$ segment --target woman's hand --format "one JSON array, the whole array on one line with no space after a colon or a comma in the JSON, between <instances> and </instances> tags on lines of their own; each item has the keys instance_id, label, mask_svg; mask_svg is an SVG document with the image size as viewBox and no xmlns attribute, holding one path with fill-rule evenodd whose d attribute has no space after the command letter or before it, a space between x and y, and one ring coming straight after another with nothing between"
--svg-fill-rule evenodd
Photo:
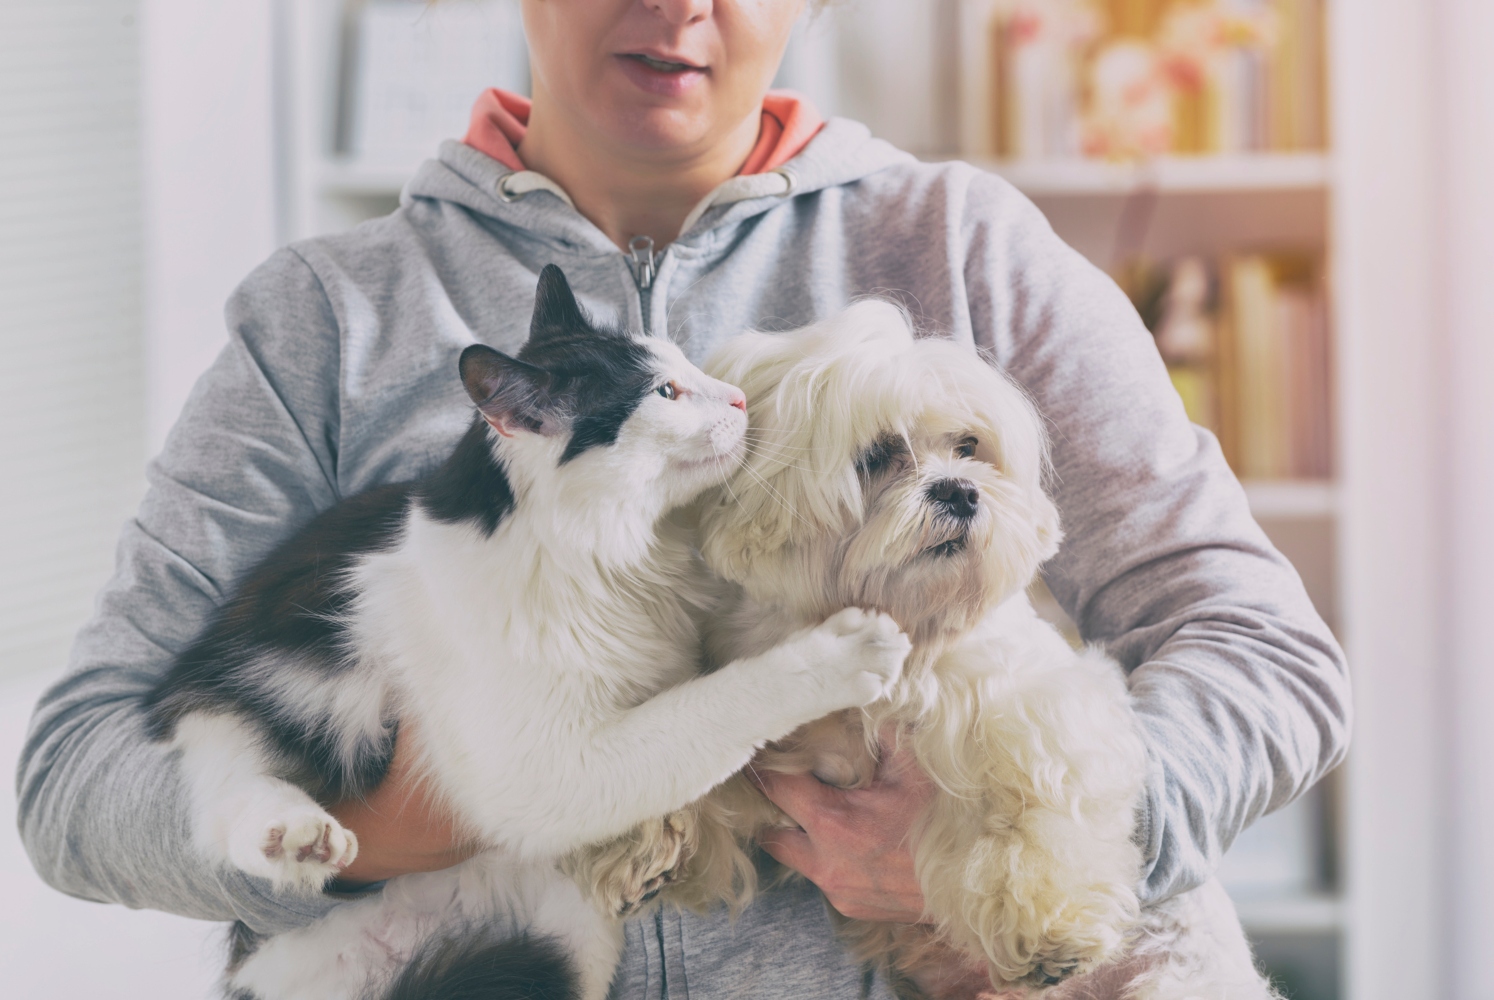
<instances>
[{"instance_id":1,"label":"woman's hand","mask_svg":"<svg viewBox=\"0 0 1494 1000\"><path fill-rule=\"evenodd\" d=\"M805 876L819 888L836 911L852 919L918 924L926 919L923 894L916 875L910 841L910 828L934 795L934 785L905 746L884 757L870 786L846 791L824 784L812 776L749 771L763 793L800 826L798 830L775 830L759 835L758 842L771 856ZM992 992L985 965L950 949L947 960L914 973L912 977L924 995L942 1000L1003 999Z\"/></svg>"},{"instance_id":2,"label":"woman's hand","mask_svg":"<svg viewBox=\"0 0 1494 1000\"><path fill-rule=\"evenodd\" d=\"M884 757L871 784L863 789L839 789L822 783L811 775L786 775L761 770L753 775L762 793L799 825L799 830L775 830L759 835L758 842L775 859L802 874L816 885L840 914L853 919L910 923L924 920L924 899L914 868L909 838L911 827L933 796L934 786L905 747Z\"/></svg>"},{"instance_id":3,"label":"woman's hand","mask_svg":"<svg viewBox=\"0 0 1494 1000\"><path fill-rule=\"evenodd\" d=\"M358 852L353 862L339 876L337 884L354 887L402 875L448 868L478 853L479 846L458 836L453 818L429 795L426 786L414 777L409 735L402 732L396 743L390 770L381 784L365 798L341 802L329 807L329 812L358 838Z\"/></svg>"}]
</instances>

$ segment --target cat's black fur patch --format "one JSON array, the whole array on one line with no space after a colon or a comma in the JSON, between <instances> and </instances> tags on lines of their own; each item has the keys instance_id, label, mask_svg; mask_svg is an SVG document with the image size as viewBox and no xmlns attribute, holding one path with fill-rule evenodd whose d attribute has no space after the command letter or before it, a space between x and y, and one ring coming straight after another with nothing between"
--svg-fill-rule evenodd
<instances>
[{"instance_id":1,"label":"cat's black fur patch","mask_svg":"<svg viewBox=\"0 0 1494 1000\"><path fill-rule=\"evenodd\" d=\"M621 331L596 325L576 301L560 269L551 264L542 270L529 340L516 358L550 373L554 379L549 391L571 418L571 437L560 461L566 463L593 447L614 444L620 427L654 388L655 374L650 350Z\"/></svg>"},{"instance_id":2,"label":"cat's black fur patch","mask_svg":"<svg viewBox=\"0 0 1494 1000\"><path fill-rule=\"evenodd\" d=\"M547 938L519 937L495 942L490 934L476 933L466 937L438 939L431 942L409 962L381 1000L577 1000L579 993L577 978L568 955L559 944Z\"/></svg>"},{"instance_id":3,"label":"cat's black fur patch","mask_svg":"<svg viewBox=\"0 0 1494 1000\"><path fill-rule=\"evenodd\" d=\"M506 515L513 509L515 500L510 482L501 464L493 454L488 425L479 417L469 428L451 457L432 476L420 482L417 489L422 508L429 516L444 523L474 522L485 537L491 536Z\"/></svg>"},{"instance_id":4,"label":"cat's black fur patch","mask_svg":"<svg viewBox=\"0 0 1494 1000\"><path fill-rule=\"evenodd\" d=\"M228 935L229 959L227 967L228 972L237 971L244 961L256 952L266 938L251 929L241 921L235 921L230 927Z\"/></svg>"},{"instance_id":5,"label":"cat's black fur patch","mask_svg":"<svg viewBox=\"0 0 1494 1000\"><path fill-rule=\"evenodd\" d=\"M307 671L309 681L329 681L354 669L359 661L348 636L346 618L355 597L348 571L364 556L397 547L413 502L441 523L471 523L489 537L514 508L515 497L504 467L493 453L490 428L479 416L443 465L423 480L382 486L339 502L278 547L243 580L197 640L177 660L146 701L149 732L156 739L169 739L179 719L191 712L230 713L256 723L267 748L275 751L277 774L326 802L362 795L381 783L392 757L397 720L388 717L379 733L358 736L349 748L333 719L309 717L305 706L286 705L263 671ZM463 355L463 380L481 410L495 398L498 405L544 407L549 418L570 433L561 464L593 448L614 443L621 426L654 387L653 353L621 331L596 326L579 306L562 272L551 264L541 271L529 340L514 361L486 347L470 347ZM468 379L467 361L474 352L492 365L485 378ZM476 398L479 384L492 399Z\"/></svg>"},{"instance_id":6,"label":"cat's black fur patch","mask_svg":"<svg viewBox=\"0 0 1494 1000\"><path fill-rule=\"evenodd\" d=\"M414 487L409 482L379 487L337 503L276 549L250 573L227 603L220 607L202 635L176 659L166 677L145 699L150 734L158 739L168 738L181 717L193 711L230 712L255 720L280 759L283 777L328 800L358 795L377 786L387 771L394 744L395 724L391 718L380 735L359 741L350 759L342 753L330 720L311 720L289 713L252 667L275 655L284 656L285 670L301 670L323 676L345 672L357 662L347 647L344 618L354 597L345 574L362 555L391 549L398 541Z\"/></svg>"}]
</instances>

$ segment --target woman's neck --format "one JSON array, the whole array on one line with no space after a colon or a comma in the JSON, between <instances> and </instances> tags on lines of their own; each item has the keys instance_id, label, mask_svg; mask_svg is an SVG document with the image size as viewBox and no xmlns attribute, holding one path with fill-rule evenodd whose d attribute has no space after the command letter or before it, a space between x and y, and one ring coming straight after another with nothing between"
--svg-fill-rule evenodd
<instances>
[{"instance_id":1,"label":"woman's neck","mask_svg":"<svg viewBox=\"0 0 1494 1000\"><path fill-rule=\"evenodd\" d=\"M556 181L569 195L578 210L623 251L635 236L650 236L659 247L673 241L691 210L706 195L737 173L754 147L761 127L761 112L755 112L724 136L695 149L664 152L644 151L611 142L583 121L566 113L536 86L526 134L516 151L526 166Z\"/></svg>"}]
</instances>

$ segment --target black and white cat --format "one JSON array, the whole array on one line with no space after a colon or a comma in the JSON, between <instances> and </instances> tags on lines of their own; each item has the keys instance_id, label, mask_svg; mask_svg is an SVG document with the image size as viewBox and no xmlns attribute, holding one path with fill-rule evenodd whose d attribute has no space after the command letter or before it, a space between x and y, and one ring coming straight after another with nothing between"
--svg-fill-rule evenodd
<instances>
[{"instance_id":1,"label":"black and white cat","mask_svg":"<svg viewBox=\"0 0 1494 1000\"><path fill-rule=\"evenodd\" d=\"M605 996L622 942L618 917L557 867L564 855L680 809L744 766L756 748L828 713L876 701L897 678L910 645L889 618L852 609L760 656L699 676L698 605L709 588L685 535L671 529L666 513L725 480L743 456L746 421L743 393L700 372L673 344L597 328L582 312L558 268L541 274L529 340L515 359L476 344L460 356L460 377L480 413L452 456L428 479L374 489L329 509L257 567L154 691L149 706L155 737L174 742L192 799L197 844L209 857L283 885L316 891L355 857L358 841L323 806L375 788L389 766L396 732L414 746L429 784L486 851L453 869L392 879L378 894L342 904L310 927L262 939L240 929L226 983L231 996L271 1000L445 997L457 978L481 996Z\"/></svg>"}]
</instances>

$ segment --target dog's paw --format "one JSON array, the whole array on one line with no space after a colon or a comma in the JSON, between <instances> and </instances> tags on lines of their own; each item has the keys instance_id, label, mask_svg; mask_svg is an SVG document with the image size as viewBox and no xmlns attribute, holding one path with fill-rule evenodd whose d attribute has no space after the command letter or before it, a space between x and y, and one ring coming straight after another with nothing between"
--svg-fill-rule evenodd
<instances>
[{"instance_id":1,"label":"dog's paw","mask_svg":"<svg viewBox=\"0 0 1494 1000\"><path fill-rule=\"evenodd\" d=\"M620 893L614 912L621 916L632 914L655 897L668 886L684 876L687 866L698 848L696 818L688 811L679 811L645 825L652 828L646 842L649 849L638 854Z\"/></svg>"},{"instance_id":2,"label":"dog's paw","mask_svg":"<svg viewBox=\"0 0 1494 1000\"><path fill-rule=\"evenodd\" d=\"M625 835L610 842L583 850L563 863L563 870L588 892L601 912L620 917L634 914L667 887L683 877L699 846L697 817L690 810L683 810L641 824Z\"/></svg>"},{"instance_id":3,"label":"dog's paw","mask_svg":"<svg viewBox=\"0 0 1494 1000\"><path fill-rule=\"evenodd\" d=\"M1058 985L1076 976L1084 975L1112 962L1124 953L1123 938L1116 936L1106 940L1072 941L1044 940L1028 956L1026 963L1011 972L1007 983L1033 990L1044 990Z\"/></svg>"},{"instance_id":4,"label":"dog's paw","mask_svg":"<svg viewBox=\"0 0 1494 1000\"><path fill-rule=\"evenodd\" d=\"M238 867L249 873L270 879L278 887L292 887L315 891L353 862L358 852L357 837L319 807L311 805L256 824L247 824L231 842L230 857Z\"/></svg>"},{"instance_id":5,"label":"dog's paw","mask_svg":"<svg viewBox=\"0 0 1494 1000\"><path fill-rule=\"evenodd\" d=\"M894 620L887 615L852 607L837 613L809 633L816 676L826 683L837 708L860 707L884 697L900 677L904 663L913 646Z\"/></svg>"}]
</instances>

